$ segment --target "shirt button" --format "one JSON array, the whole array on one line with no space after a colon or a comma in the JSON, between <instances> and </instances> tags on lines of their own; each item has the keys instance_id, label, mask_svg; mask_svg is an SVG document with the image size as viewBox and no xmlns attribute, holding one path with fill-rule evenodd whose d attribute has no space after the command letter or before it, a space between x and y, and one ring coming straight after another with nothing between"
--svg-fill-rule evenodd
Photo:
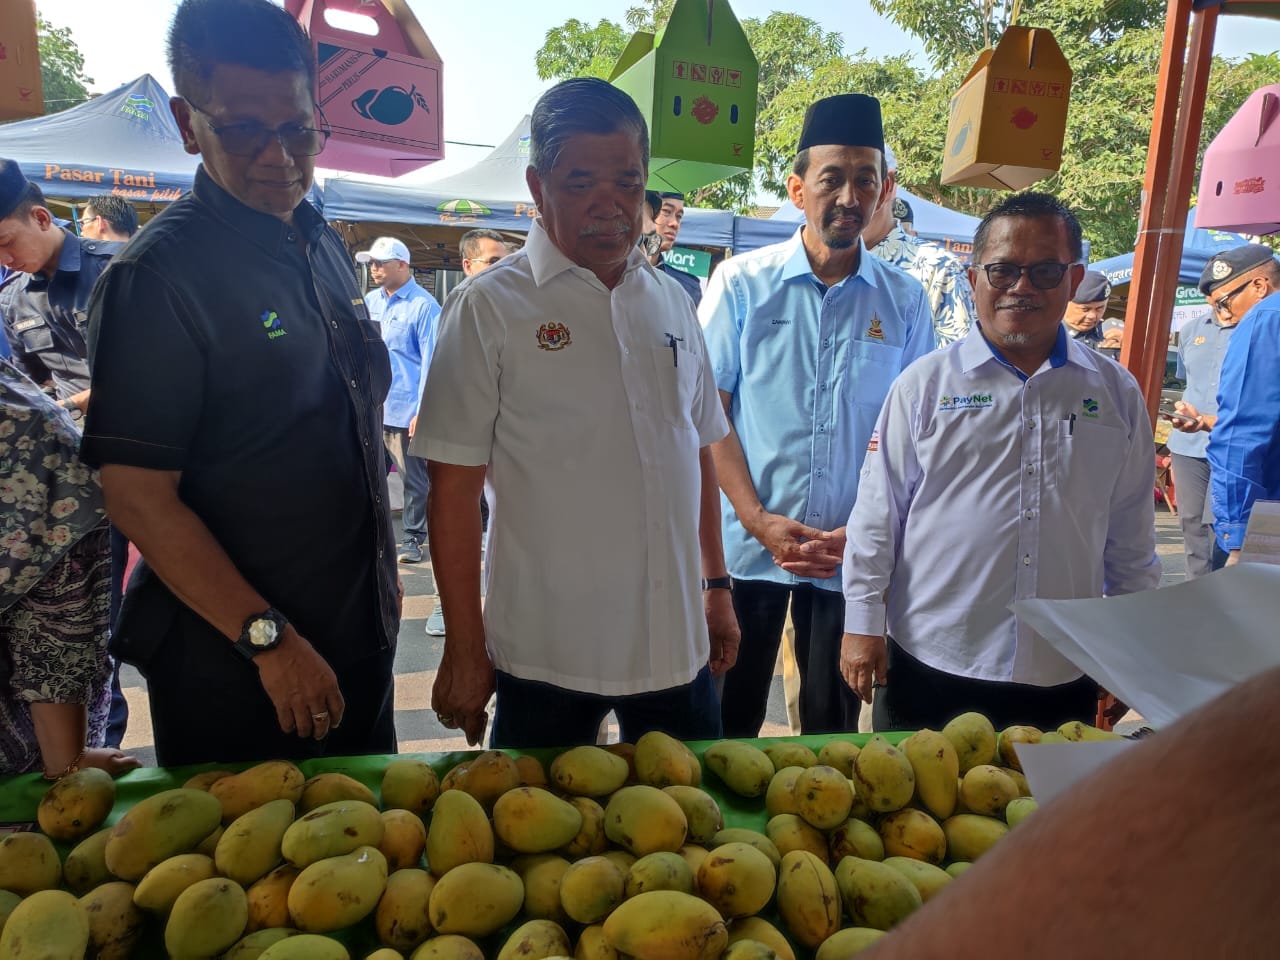
<instances>
[{"instance_id":1,"label":"shirt button","mask_svg":"<svg viewBox=\"0 0 1280 960\"><path fill-rule=\"evenodd\" d=\"M1035 421L1032 419L1028 419L1026 422L1026 426L1029 431L1035 428Z\"/></svg>"},{"instance_id":2,"label":"shirt button","mask_svg":"<svg viewBox=\"0 0 1280 960\"><path fill-rule=\"evenodd\" d=\"M350 386L355 389L358 385L358 381L354 378L350 380Z\"/></svg>"},{"instance_id":3,"label":"shirt button","mask_svg":"<svg viewBox=\"0 0 1280 960\"><path fill-rule=\"evenodd\" d=\"M331 320L331 325L334 329L338 329L338 324L335 320Z\"/></svg>"},{"instance_id":4,"label":"shirt button","mask_svg":"<svg viewBox=\"0 0 1280 960\"><path fill-rule=\"evenodd\" d=\"M1024 516L1025 519L1031 519L1033 516L1033 511L1029 509L1025 511Z\"/></svg>"},{"instance_id":5,"label":"shirt button","mask_svg":"<svg viewBox=\"0 0 1280 960\"><path fill-rule=\"evenodd\" d=\"M824 473L823 469L819 469L815 471L815 476L819 477L819 478L823 477Z\"/></svg>"},{"instance_id":6,"label":"shirt button","mask_svg":"<svg viewBox=\"0 0 1280 960\"><path fill-rule=\"evenodd\" d=\"M830 339L828 338L823 340L823 347L829 347L830 345Z\"/></svg>"},{"instance_id":7,"label":"shirt button","mask_svg":"<svg viewBox=\"0 0 1280 960\"><path fill-rule=\"evenodd\" d=\"M1025 555L1023 559L1024 566L1028 566L1032 563L1030 555Z\"/></svg>"},{"instance_id":8,"label":"shirt button","mask_svg":"<svg viewBox=\"0 0 1280 960\"><path fill-rule=\"evenodd\" d=\"M375 502L380 504L382 499L380 495L375 495Z\"/></svg>"},{"instance_id":9,"label":"shirt button","mask_svg":"<svg viewBox=\"0 0 1280 960\"><path fill-rule=\"evenodd\" d=\"M1028 465L1026 471L1028 475L1034 474L1035 470L1034 465Z\"/></svg>"}]
</instances>

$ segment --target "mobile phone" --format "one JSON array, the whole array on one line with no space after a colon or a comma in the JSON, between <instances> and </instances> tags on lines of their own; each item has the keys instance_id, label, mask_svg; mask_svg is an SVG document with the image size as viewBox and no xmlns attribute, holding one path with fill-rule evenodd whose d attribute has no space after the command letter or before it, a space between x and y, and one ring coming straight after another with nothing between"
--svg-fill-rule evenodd
<instances>
[{"instance_id":1,"label":"mobile phone","mask_svg":"<svg viewBox=\"0 0 1280 960\"><path fill-rule=\"evenodd\" d=\"M1194 423L1196 418L1189 417L1177 412L1175 406L1175 402L1171 400L1162 400L1160 404L1159 415L1166 420L1177 422Z\"/></svg>"}]
</instances>

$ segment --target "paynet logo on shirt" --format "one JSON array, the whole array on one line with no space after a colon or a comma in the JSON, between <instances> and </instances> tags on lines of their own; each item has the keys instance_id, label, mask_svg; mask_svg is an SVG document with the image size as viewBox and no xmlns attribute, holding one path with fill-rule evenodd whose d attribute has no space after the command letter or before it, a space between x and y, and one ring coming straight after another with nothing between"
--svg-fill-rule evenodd
<instances>
[{"instance_id":1,"label":"paynet logo on shirt","mask_svg":"<svg viewBox=\"0 0 1280 960\"><path fill-rule=\"evenodd\" d=\"M994 407L993 395L986 393L974 393L966 396L940 396L938 408L941 411L951 411L981 409Z\"/></svg>"}]
</instances>

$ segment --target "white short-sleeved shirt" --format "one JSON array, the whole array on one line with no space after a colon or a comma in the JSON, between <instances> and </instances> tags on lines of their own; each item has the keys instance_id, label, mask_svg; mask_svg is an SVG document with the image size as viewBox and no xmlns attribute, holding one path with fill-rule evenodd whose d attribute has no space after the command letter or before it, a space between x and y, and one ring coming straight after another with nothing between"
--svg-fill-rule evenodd
<instances>
[{"instance_id":1,"label":"white short-sleeved shirt","mask_svg":"<svg viewBox=\"0 0 1280 960\"><path fill-rule=\"evenodd\" d=\"M491 511L485 618L488 647L496 668L518 677L610 697L649 692L689 683L708 659L709 649L700 589L700 448L724 437L727 427L691 301L676 282L661 275L635 250L620 284L610 292L590 271L570 261L535 222L524 249L462 284L446 301L411 453L448 464L486 466Z\"/></svg>"}]
</instances>

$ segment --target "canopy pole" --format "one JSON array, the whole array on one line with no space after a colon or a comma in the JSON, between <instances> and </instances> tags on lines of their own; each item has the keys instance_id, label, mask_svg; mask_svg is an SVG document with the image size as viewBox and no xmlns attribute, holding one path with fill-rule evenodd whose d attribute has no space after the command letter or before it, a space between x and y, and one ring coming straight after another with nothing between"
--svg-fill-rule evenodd
<instances>
[{"instance_id":1,"label":"canopy pole","mask_svg":"<svg viewBox=\"0 0 1280 960\"><path fill-rule=\"evenodd\" d=\"M1169 0L1144 189L1144 202L1139 219L1139 229L1120 360L1133 373L1142 388L1153 426L1163 383L1176 284L1168 282L1179 275L1191 186L1201 127L1217 17L1217 6L1192 12L1192 0ZM1189 22L1194 18L1195 27L1188 50Z\"/></svg>"}]
</instances>

